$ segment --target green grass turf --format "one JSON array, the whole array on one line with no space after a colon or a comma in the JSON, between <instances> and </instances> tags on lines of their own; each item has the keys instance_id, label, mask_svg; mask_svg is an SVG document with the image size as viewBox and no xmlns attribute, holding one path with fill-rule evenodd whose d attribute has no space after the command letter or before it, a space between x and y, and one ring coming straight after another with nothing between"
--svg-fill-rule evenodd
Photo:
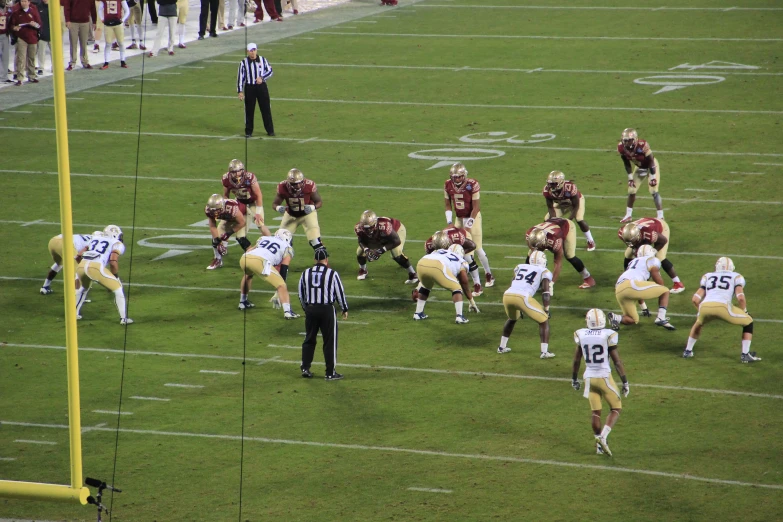
<instances>
[{"instance_id":1,"label":"green grass turf","mask_svg":"<svg viewBox=\"0 0 783 522\"><path fill-rule=\"evenodd\" d=\"M684 63L737 62L780 74L780 42L678 40L646 41L640 37L781 38L783 17L778 11L655 11L425 8L423 4L383 12L397 15L354 29L331 28L265 51L276 72L270 84L278 139L241 141L241 105L231 93L239 51L145 84L141 123L138 119L141 87L102 86L69 103L71 161L72 177L75 231L85 233L111 222L123 225L129 252L120 260L134 326L121 329L110 295L95 288L79 325L81 374L83 426L96 428L83 433L85 475L112 478L117 417L92 411L121 408L134 415L121 417L115 482L126 491L113 499L113 520L566 520L576 516L649 520L774 520L783 499L783 490L714 483L622 471L641 470L781 487L781 376L775 340L783 331L779 265L783 249L776 227L782 220L780 174L783 152L780 148L781 99L778 76L692 72L725 77L723 82L653 95L660 87L632 83ZM62 284L47 298L36 293L50 265L45 244L58 230L55 141L51 109L29 105L32 115L5 113L3 135L21 144L4 149L0 314L0 413L0 448L1 478L66 484L69 478L67 440L67 413L64 350L17 345L63 346ZM340 383L300 380L297 365L303 321L286 322L266 304L272 292L258 282L251 297L258 307L245 315L238 313L239 249L233 245L223 270L208 273L209 249L153 262L164 251L138 242L208 245L207 230L188 226L203 219L203 205L232 157L241 157L262 182L267 221L273 224L273 186L295 165L318 183L325 203L318 217L333 266L343 274L354 322L340 327ZM573 333L589 307L617 308L612 288L623 264L615 231L625 207L625 174L614 150L622 128L635 125L661 161L663 200L672 233L669 256L688 290L670 301L676 333L655 328L650 320L620 332L620 348L632 388L610 442L615 458L594 456L587 402L569 386ZM423 240L444 224L441 189L448 167L426 170L439 160L413 159L409 154L470 158L470 153L420 151L466 147L463 136L491 131L519 140L550 132L555 139L527 146L498 141L471 146L506 153L498 158L465 162L481 185L485 245L499 283L476 300L483 312L464 327L455 326L447 294L435 291L428 322L414 323L404 273L386 257L371 265L368 280L356 281L352 227L365 207L402 220L408 231L407 253L414 262L422 255ZM528 229L547 212L539 192L548 171L563 169L587 196L587 216L600 251L587 253L580 235L579 254L600 285L587 292L575 289L581 278L566 264L554 299L550 348L558 357L539 361L537 328L527 320L518 323L507 356L494 354L505 316L499 303ZM735 254L736 269L746 277L749 309L757 319L753 347L765 360L756 366L739 365L739 328L710 323L690 360L681 359L693 313L690 296L719 254ZM90 520L94 513L77 506L2 499L0 518ZM394 36L394 34L459 34L476 35L639 36L638 40L539 40ZM291 282L309 265L310 247L297 235ZM654 215L652 201L642 187L634 216ZM431 69L301 66L293 63L435 67ZM244 462L239 460L244 369L246 373ZM734 391L776 396L731 395L676 387ZM731 7L738 3L691 1L688 6ZM18 438L59 442L47 446L15 443ZM602 72L522 72L537 68ZM447 493L411 492L410 487L451 490ZM166 382L202 385L191 389L165 387ZM747 7L776 7L776 2L746 2ZM169 402L140 401L132 396L170 398ZM510 70L454 71L465 66ZM139 127L139 180L134 180ZM324 33L388 33L382 37ZM121 387L123 347L129 350ZM201 374L203 368L238 374ZM244 489L239 510L240 463Z\"/></svg>"}]
</instances>

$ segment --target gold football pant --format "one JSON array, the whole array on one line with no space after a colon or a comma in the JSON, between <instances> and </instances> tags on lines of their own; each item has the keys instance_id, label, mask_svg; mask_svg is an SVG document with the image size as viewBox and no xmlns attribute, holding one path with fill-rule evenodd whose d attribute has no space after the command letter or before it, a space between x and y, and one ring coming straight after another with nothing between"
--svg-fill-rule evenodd
<instances>
[{"instance_id":1,"label":"gold football pant","mask_svg":"<svg viewBox=\"0 0 783 522\"><path fill-rule=\"evenodd\" d=\"M280 225L280 228L288 230L293 236L300 225L303 227L308 241L311 241L319 238L321 234L316 211L301 217L294 217L286 212L283 214L283 218Z\"/></svg>"},{"instance_id":2,"label":"gold football pant","mask_svg":"<svg viewBox=\"0 0 783 522\"><path fill-rule=\"evenodd\" d=\"M601 378L592 377L585 379L585 392L584 396L588 398L591 410L596 411L602 410L602 399L606 400L612 409L621 409L622 406L620 394L615 383L611 377Z\"/></svg>"},{"instance_id":3,"label":"gold football pant","mask_svg":"<svg viewBox=\"0 0 783 522\"><path fill-rule=\"evenodd\" d=\"M564 205L557 202L553 202L553 206L555 211L555 216L551 216L548 212L543 219L546 220L552 217L566 217L566 219L570 219L572 209L570 203ZM583 221L585 218L585 199L583 195L580 195L579 200L579 207L577 210L576 221Z\"/></svg>"},{"instance_id":4,"label":"gold football pant","mask_svg":"<svg viewBox=\"0 0 783 522\"><path fill-rule=\"evenodd\" d=\"M519 320L522 313L540 324L547 321L548 317L542 306L532 296L528 296L516 294L503 294L503 304L508 318L512 320Z\"/></svg>"},{"instance_id":5,"label":"gold football pant","mask_svg":"<svg viewBox=\"0 0 783 522\"><path fill-rule=\"evenodd\" d=\"M122 288L120 281L110 272L105 268L99 260L82 260L77 267L76 274L80 281L85 291L89 289L93 281L97 282L102 286L113 292Z\"/></svg>"},{"instance_id":6,"label":"gold football pant","mask_svg":"<svg viewBox=\"0 0 783 522\"><path fill-rule=\"evenodd\" d=\"M667 288L656 283L648 281L644 281L626 280L616 286L615 293L616 299L622 310L624 315L631 317L636 325L639 320L636 304L638 300L656 299L668 291Z\"/></svg>"},{"instance_id":7,"label":"gold football pant","mask_svg":"<svg viewBox=\"0 0 783 522\"><path fill-rule=\"evenodd\" d=\"M432 259L423 259L418 262L416 270L419 277L421 286L429 290L434 288L435 283L453 292L461 291L461 287L458 279L439 261Z\"/></svg>"},{"instance_id":8,"label":"gold football pant","mask_svg":"<svg viewBox=\"0 0 783 522\"><path fill-rule=\"evenodd\" d=\"M719 319L734 325L747 326L753 322L752 317L737 307L727 303L711 302L705 302L700 305L696 321L697 323L702 325L714 319Z\"/></svg>"},{"instance_id":9,"label":"gold football pant","mask_svg":"<svg viewBox=\"0 0 783 522\"><path fill-rule=\"evenodd\" d=\"M482 249L482 215L480 211L474 219L474 223L467 237L473 241L476 245L476 250ZM457 217L453 225L459 228L464 228L464 222L466 218Z\"/></svg>"},{"instance_id":10,"label":"gold football pant","mask_svg":"<svg viewBox=\"0 0 783 522\"><path fill-rule=\"evenodd\" d=\"M253 276L257 276L275 288L282 286L286 286L286 282L275 268L271 267L268 275L263 275L265 265L269 261L255 256L249 256L245 253L240 260L240 266L246 275Z\"/></svg>"},{"instance_id":11,"label":"gold football pant","mask_svg":"<svg viewBox=\"0 0 783 522\"><path fill-rule=\"evenodd\" d=\"M49 241L48 248L51 256L54 262L59 265L63 265L63 237L54 237Z\"/></svg>"},{"instance_id":12,"label":"gold football pant","mask_svg":"<svg viewBox=\"0 0 783 522\"><path fill-rule=\"evenodd\" d=\"M636 194L642 183L646 184L651 195L658 193L662 180L662 174L657 158L654 162L656 170L656 177L658 181L656 186L649 186L649 173L644 177L639 177L637 173L639 169L636 167L633 168L632 174L635 185L634 187L628 186L628 194Z\"/></svg>"},{"instance_id":13,"label":"gold football pant","mask_svg":"<svg viewBox=\"0 0 783 522\"><path fill-rule=\"evenodd\" d=\"M226 221L222 220L218 220L217 226L218 234L219 236L232 231L235 238L246 237L248 227L246 222L245 226L238 231L233 233L233 228L232 224Z\"/></svg>"}]
</instances>

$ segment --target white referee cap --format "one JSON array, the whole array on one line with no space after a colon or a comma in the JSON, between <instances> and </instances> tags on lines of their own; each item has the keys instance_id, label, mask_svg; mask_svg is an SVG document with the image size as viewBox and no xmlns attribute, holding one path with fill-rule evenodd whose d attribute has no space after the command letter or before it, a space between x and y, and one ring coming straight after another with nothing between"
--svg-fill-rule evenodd
<instances>
[{"instance_id":1,"label":"white referee cap","mask_svg":"<svg viewBox=\"0 0 783 522\"><path fill-rule=\"evenodd\" d=\"M249 43L247 46L247 51L256 50L257 50L257 45L254 43Z\"/></svg>"}]
</instances>

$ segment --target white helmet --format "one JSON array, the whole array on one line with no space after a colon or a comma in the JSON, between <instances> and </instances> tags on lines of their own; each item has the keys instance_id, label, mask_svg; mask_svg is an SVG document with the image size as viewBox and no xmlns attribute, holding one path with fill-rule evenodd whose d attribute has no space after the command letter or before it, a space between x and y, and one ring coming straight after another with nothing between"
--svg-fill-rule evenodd
<instances>
[{"instance_id":1,"label":"white helmet","mask_svg":"<svg viewBox=\"0 0 783 522\"><path fill-rule=\"evenodd\" d=\"M123 233L121 229L116 225L109 225L103 230L104 235L120 241L124 240L123 239Z\"/></svg>"},{"instance_id":2,"label":"white helmet","mask_svg":"<svg viewBox=\"0 0 783 522\"><path fill-rule=\"evenodd\" d=\"M465 257L464 256L464 249L461 245L457 244L452 244L454 245L449 246L447 250L455 254L461 258Z\"/></svg>"},{"instance_id":3,"label":"white helmet","mask_svg":"<svg viewBox=\"0 0 783 522\"><path fill-rule=\"evenodd\" d=\"M292 241L292 235L290 231L286 229L280 228L275 232L275 237L281 239L286 242L290 245Z\"/></svg>"},{"instance_id":4,"label":"white helmet","mask_svg":"<svg viewBox=\"0 0 783 522\"><path fill-rule=\"evenodd\" d=\"M586 322L589 329L601 329L605 328L606 324L606 317L603 311L599 309L592 309L587 312L586 317Z\"/></svg>"},{"instance_id":5,"label":"white helmet","mask_svg":"<svg viewBox=\"0 0 783 522\"><path fill-rule=\"evenodd\" d=\"M102 231L94 231L91 235L93 238L102 237L104 236L104 232Z\"/></svg>"},{"instance_id":6,"label":"white helmet","mask_svg":"<svg viewBox=\"0 0 783 522\"><path fill-rule=\"evenodd\" d=\"M716 271L728 271L732 272L735 270L735 266L732 260L728 257L720 257L716 263L715 267Z\"/></svg>"},{"instance_id":7,"label":"white helmet","mask_svg":"<svg viewBox=\"0 0 783 522\"><path fill-rule=\"evenodd\" d=\"M653 246L645 244L638 248L636 256L638 258L655 256L657 254L657 250Z\"/></svg>"},{"instance_id":8,"label":"white helmet","mask_svg":"<svg viewBox=\"0 0 783 522\"><path fill-rule=\"evenodd\" d=\"M547 263L547 259L545 253L542 251L535 250L529 257L529 264L538 266L542 267L546 267Z\"/></svg>"}]
</instances>

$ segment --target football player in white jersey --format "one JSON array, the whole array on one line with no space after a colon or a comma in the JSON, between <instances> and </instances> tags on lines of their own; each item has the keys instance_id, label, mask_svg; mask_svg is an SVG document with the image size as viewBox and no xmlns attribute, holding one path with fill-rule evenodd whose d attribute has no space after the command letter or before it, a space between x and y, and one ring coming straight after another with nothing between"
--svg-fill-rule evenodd
<instances>
[{"instance_id":1,"label":"football player in white jersey","mask_svg":"<svg viewBox=\"0 0 783 522\"><path fill-rule=\"evenodd\" d=\"M535 251L530 255L529 264L519 264L514 269L514 278L509 289L503 294L503 304L508 318L504 325L500 343L497 352L503 354L511 351L507 344L517 321L524 314L539 324L539 331L541 343L541 350L540 359L555 358L555 354L548 351L550 287L553 275L546 267L547 261L545 253L540 251ZM543 307L533 298L541 285L542 291Z\"/></svg>"},{"instance_id":2,"label":"football player in white jersey","mask_svg":"<svg viewBox=\"0 0 783 522\"><path fill-rule=\"evenodd\" d=\"M436 283L452 292L452 298L456 312L455 324L465 324L470 321L463 316L463 294L469 297L469 311L479 312L469 288L467 273L468 264L464 259L464 249L459 245L452 245L446 250L438 250L421 258L417 265L416 271L419 276L420 286L414 294L416 302L416 311L413 316L413 320L423 320L429 317L423 312L431 290Z\"/></svg>"},{"instance_id":3,"label":"football player in white jersey","mask_svg":"<svg viewBox=\"0 0 783 522\"><path fill-rule=\"evenodd\" d=\"M717 319L736 325L742 326L741 357L741 363L750 363L762 360L755 353L750 351L753 329L753 319L747 312L747 301L744 294L745 280L743 276L735 271L734 261L727 257L722 257L717 260L714 272L707 273L702 277L699 290L694 294L692 301L698 310L698 315L689 335L686 348L683 354L684 359L693 357L693 348L700 336L703 325L710 320ZM733 297L737 297L739 308L733 305Z\"/></svg>"},{"instance_id":4,"label":"football player in white jersey","mask_svg":"<svg viewBox=\"0 0 783 522\"><path fill-rule=\"evenodd\" d=\"M103 232L96 231L88 245L83 248L81 253L82 259L77 268L76 273L82 284L76 294L77 319L81 319L80 310L86 299L93 282L97 282L114 294L116 304L121 320L122 325L133 324L133 320L127 317L126 302L121 283L117 276L119 271L118 258L125 253L122 230L117 225L108 225Z\"/></svg>"},{"instance_id":5,"label":"football player in white jersey","mask_svg":"<svg viewBox=\"0 0 783 522\"><path fill-rule=\"evenodd\" d=\"M61 233L49 240L48 248L54 264L52 265L40 290L41 295L47 295L53 292L50 286L55 277L63 269L63 237ZM74 255L77 265L81 260L79 254L89 243L92 237L91 235L85 235L73 234ZM80 288L80 281L76 277L76 288Z\"/></svg>"},{"instance_id":6,"label":"football player in white jersey","mask_svg":"<svg viewBox=\"0 0 783 522\"><path fill-rule=\"evenodd\" d=\"M293 319L301 317L291 310L289 293L287 289L286 280L289 264L294 255L291 245L292 235L287 229L278 229L274 236L268 235L260 237L254 248L247 250L240 260L240 265L244 272L241 284L241 292L239 310L245 310L255 307L248 299L253 277L258 276L275 288L276 292L273 302L277 308L278 300L283 309L285 319Z\"/></svg>"},{"instance_id":7,"label":"football player in white jersey","mask_svg":"<svg viewBox=\"0 0 783 522\"><path fill-rule=\"evenodd\" d=\"M611 358L622 381L622 393L624 397L628 396L630 388L618 350L618 333L606 328L606 316L600 309L590 309L586 316L587 327L574 332L574 341L577 345L574 355L572 377L572 386L577 392L580 388L580 383L577 377L582 358L584 357L586 369L583 376L584 382L584 397L588 399L592 413L592 425L598 454L612 455L607 443L608 436L619 417L622 407L621 398L612 374L609 358ZM602 399L608 403L611 411L607 417L605 426L601 427Z\"/></svg>"},{"instance_id":8,"label":"football player in white jersey","mask_svg":"<svg viewBox=\"0 0 783 522\"><path fill-rule=\"evenodd\" d=\"M618 330L620 324L630 325L639 323L639 317L636 307L637 300L641 304L643 316L651 315L644 302L645 299L658 298L659 306L655 324L671 331L676 329L665 315L669 299L669 290L665 285L660 273L662 263L656 257L657 251L650 245L642 245L637 251L636 258L630 262L627 268L616 282L615 293L616 299L622 310L622 315L610 313L609 318L612 329ZM647 281L652 278L654 282Z\"/></svg>"}]
</instances>

